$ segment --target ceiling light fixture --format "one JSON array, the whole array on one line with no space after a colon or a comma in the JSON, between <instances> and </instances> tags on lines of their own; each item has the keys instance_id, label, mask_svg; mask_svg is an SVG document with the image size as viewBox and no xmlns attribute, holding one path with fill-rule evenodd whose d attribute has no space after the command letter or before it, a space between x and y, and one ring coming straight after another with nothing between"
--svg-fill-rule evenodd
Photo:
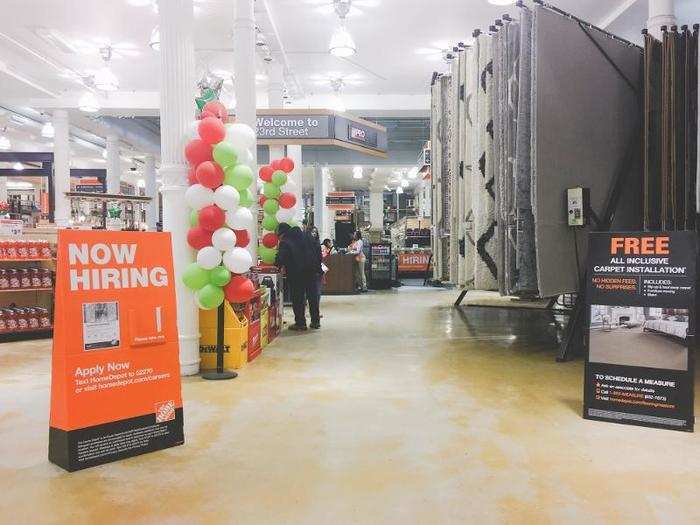
<instances>
[{"instance_id":1,"label":"ceiling light fixture","mask_svg":"<svg viewBox=\"0 0 700 525\"><path fill-rule=\"evenodd\" d=\"M23 171L24 169L24 168L23 164L19 162L15 162L13 165L13 169L17 171Z\"/></svg>"},{"instance_id":2,"label":"ceiling light fixture","mask_svg":"<svg viewBox=\"0 0 700 525\"><path fill-rule=\"evenodd\" d=\"M148 46L155 51L160 51L160 35L159 26L155 26L151 33L149 41Z\"/></svg>"},{"instance_id":3,"label":"ceiling light fixture","mask_svg":"<svg viewBox=\"0 0 700 525\"><path fill-rule=\"evenodd\" d=\"M51 122L50 121L45 123L42 127L41 134L42 137L47 138L54 138L55 134L55 131L53 126Z\"/></svg>"},{"instance_id":4,"label":"ceiling light fixture","mask_svg":"<svg viewBox=\"0 0 700 525\"><path fill-rule=\"evenodd\" d=\"M408 171L407 175L409 179L416 179L419 171L419 168L417 167L413 167Z\"/></svg>"},{"instance_id":5,"label":"ceiling light fixture","mask_svg":"<svg viewBox=\"0 0 700 525\"><path fill-rule=\"evenodd\" d=\"M402 188L407 188L409 185L409 181L405 179L401 180L400 184Z\"/></svg>"},{"instance_id":6,"label":"ceiling light fixture","mask_svg":"<svg viewBox=\"0 0 700 525\"><path fill-rule=\"evenodd\" d=\"M346 17L351 7L351 0L336 0L334 3L335 11L339 18L340 24L331 37L329 45L329 53L334 56L341 57L348 57L356 54L357 50L356 45L352 37L346 28Z\"/></svg>"},{"instance_id":7,"label":"ceiling light fixture","mask_svg":"<svg viewBox=\"0 0 700 525\"><path fill-rule=\"evenodd\" d=\"M332 78L330 82L331 82L331 86L334 92L334 100L332 105L334 110L341 113L345 112L346 108L342 98L342 90L344 86L344 81L340 78Z\"/></svg>"},{"instance_id":8,"label":"ceiling light fixture","mask_svg":"<svg viewBox=\"0 0 700 525\"><path fill-rule=\"evenodd\" d=\"M94 85L96 88L102 91L117 91L119 88L119 82L115 74L106 66L105 66L98 70L95 74L93 79Z\"/></svg>"},{"instance_id":9,"label":"ceiling light fixture","mask_svg":"<svg viewBox=\"0 0 700 525\"><path fill-rule=\"evenodd\" d=\"M12 146L11 142L5 133L6 133L6 128L3 128L3 133L0 137L0 150L7 151L5 150L10 150Z\"/></svg>"},{"instance_id":10,"label":"ceiling light fixture","mask_svg":"<svg viewBox=\"0 0 700 525\"><path fill-rule=\"evenodd\" d=\"M488 3L495 5L502 6L515 4L517 0L488 0Z\"/></svg>"},{"instance_id":11,"label":"ceiling light fixture","mask_svg":"<svg viewBox=\"0 0 700 525\"><path fill-rule=\"evenodd\" d=\"M356 179L362 179L363 175L363 168L360 166L355 166L353 169L353 178Z\"/></svg>"},{"instance_id":12,"label":"ceiling light fixture","mask_svg":"<svg viewBox=\"0 0 700 525\"><path fill-rule=\"evenodd\" d=\"M89 113L95 113L100 110L100 106L97 98L94 93L90 92L85 92L81 97L78 104L79 109L84 112Z\"/></svg>"}]
</instances>

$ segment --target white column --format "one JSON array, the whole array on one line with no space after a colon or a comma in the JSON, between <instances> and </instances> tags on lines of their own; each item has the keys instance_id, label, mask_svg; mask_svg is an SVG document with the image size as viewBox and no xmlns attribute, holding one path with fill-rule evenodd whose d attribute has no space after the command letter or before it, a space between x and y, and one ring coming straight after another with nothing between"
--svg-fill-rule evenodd
<instances>
[{"instance_id":1,"label":"white column","mask_svg":"<svg viewBox=\"0 0 700 525\"><path fill-rule=\"evenodd\" d=\"M0 176L0 202L7 202L8 200L7 181L7 177L2 176L1 178Z\"/></svg>"},{"instance_id":2,"label":"white column","mask_svg":"<svg viewBox=\"0 0 700 525\"><path fill-rule=\"evenodd\" d=\"M294 170L287 177L296 185L295 195L298 208L298 214L297 218L300 222L304 216L302 177L303 168L302 147L301 145L287 145L287 155L294 163Z\"/></svg>"},{"instance_id":3,"label":"white column","mask_svg":"<svg viewBox=\"0 0 700 525\"><path fill-rule=\"evenodd\" d=\"M156 224L158 220L158 194L156 182L156 177L155 156L150 154L145 157L144 175L145 187L145 196L152 198L146 209L146 223L149 231L156 231Z\"/></svg>"},{"instance_id":4,"label":"white column","mask_svg":"<svg viewBox=\"0 0 700 525\"><path fill-rule=\"evenodd\" d=\"M62 109L58 109L53 111L53 124L55 132L54 137L54 180L53 178L55 200L54 209L54 222L58 228L68 228L71 214L70 207L70 202L65 193L70 191L70 155L69 132L69 121L68 112Z\"/></svg>"},{"instance_id":5,"label":"white column","mask_svg":"<svg viewBox=\"0 0 700 525\"><path fill-rule=\"evenodd\" d=\"M322 168L316 165L314 175L314 192L313 196L314 208L314 224L318 230L320 238L323 239L330 237L329 233L330 231L327 218L328 212L325 201L327 192L328 182Z\"/></svg>"},{"instance_id":6,"label":"white column","mask_svg":"<svg viewBox=\"0 0 700 525\"><path fill-rule=\"evenodd\" d=\"M106 187L106 193L111 194L120 194L121 165L119 137L115 133L109 132L106 137L107 164Z\"/></svg>"},{"instance_id":7,"label":"white column","mask_svg":"<svg viewBox=\"0 0 700 525\"><path fill-rule=\"evenodd\" d=\"M160 95L161 163L160 174L163 181L163 230L171 232L174 262L181 373L185 375L195 375L199 369L199 327L198 310L192 293L180 280L185 267L193 261L193 253L187 243L186 236L189 226L189 215L184 197L187 186L186 180L188 168L184 155L187 128L194 118L194 102L193 98L195 85L193 30L193 0L159 0L159 23L161 42L161 90Z\"/></svg>"},{"instance_id":8,"label":"white column","mask_svg":"<svg viewBox=\"0 0 700 525\"><path fill-rule=\"evenodd\" d=\"M238 122L249 125L252 129L256 130L256 101L255 78L255 35L254 0L235 0L234 7L233 36L234 62L234 70L235 74L234 85L237 101L236 116ZM251 233L251 241L249 247L254 259L257 260L257 227ZM254 179L249 189L254 195L254 203L251 210L257 218L257 178ZM254 158L253 169L257 164L257 151L254 147L252 153Z\"/></svg>"},{"instance_id":9,"label":"white column","mask_svg":"<svg viewBox=\"0 0 700 525\"><path fill-rule=\"evenodd\" d=\"M662 37L661 27L666 26L670 27L677 24L677 20L675 14L675 9L674 0L649 0L649 19L647 23L647 28L652 36L660 40Z\"/></svg>"},{"instance_id":10,"label":"white column","mask_svg":"<svg viewBox=\"0 0 700 525\"><path fill-rule=\"evenodd\" d=\"M284 102L283 96L284 92L284 83L283 66L280 60L274 60L270 65L269 72L268 95L268 107L278 109L283 108ZM270 161L283 158L285 153L284 146L271 146L269 148Z\"/></svg>"},{"instance_id":11,"label":"white column","mask_svg":"<svg viewBox=\"0 0 700 525\"><path fill-rule=\"evenodd\" d=\"M370 198L369 209L371 229L378 230L383 230L384 214L383 192L372 191L369 196Z\"/></svg>"}]
</instances>

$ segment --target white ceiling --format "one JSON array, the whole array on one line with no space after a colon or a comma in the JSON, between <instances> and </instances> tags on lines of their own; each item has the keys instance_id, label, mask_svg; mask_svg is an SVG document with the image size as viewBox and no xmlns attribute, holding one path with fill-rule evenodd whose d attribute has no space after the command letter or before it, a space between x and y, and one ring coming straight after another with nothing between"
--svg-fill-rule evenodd
<instances>
[{"instance_id":1,"label":"white ceiling","mask_svg":"<svg viewBox=\"0 0 700 525\"><path fill-rule=\"evenodd\" d=\"M349 15L347 25L357 44L358 54L347 60L328 55L327 44L338 20L330 8L332 0L256 0L256 17L278 61L287 63L287 85L295 93L294 106L326 106L333 100L329 78L338 76L347 79L343 97L347 109L369 114L373 111L426 111L429 101L429 83L432 71L446 69L440 50L469 39L474 28L486 28L505 12L517 13L517 7L492 6L485 0L356 0L357 10ZM146 45L159 17L153 8L132 6L125 0L2 0L2 15L5 22L0 29L0 105L31 105L37 109L76 105L79 96L85 89L79 79L103 65L97 48L109 41L118 50L110 65L120 81L120 90L102 101L113 108L104 113L127 115L157 113L160 56ZM232 72L233 55L231 47L233 0L195 0L195 41L198 76L206 70ZM636 42L647 18L648 0L549 0L555 5L595 24L609 24L610 30ZM700 0L675 0L680 23L700 22ZM258 56L258 104L266 104L268 66ZM338 168L338 178L349 186L358 185L348 168ZM73 154L100 162L99 150L77 149ZM45 38L48 33L70 46L62 49ZM32 148L31 132L16 140ZM76 113L73 121L88 128L90 124ZM283 48L286 60L277 53Z\"/></svg>"}]
</instances>

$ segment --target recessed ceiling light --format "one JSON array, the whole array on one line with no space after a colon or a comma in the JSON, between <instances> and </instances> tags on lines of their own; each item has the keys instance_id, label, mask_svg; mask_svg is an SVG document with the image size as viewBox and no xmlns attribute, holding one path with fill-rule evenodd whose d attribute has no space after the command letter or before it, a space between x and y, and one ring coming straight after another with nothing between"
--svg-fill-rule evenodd
<instances>
[{"instance_id":1,"label":"recessed ceiling light","mask_svg":"<svg viewBox=\"0 0 700 525\"><path fill-rule=\"evenodd\" d=\"M106 66L98 70L94 75L94 84L96 88L102 91L115 91L119 89L119 82L115 74Z\"/></svg>"},{"instance_id":2,"label":"recessed ceiling light","mask_svg":"<svg viewBox=\"0 0 700 525\"><path fill-rule=\"evenodd\" d=\"M42 127L41 133L42 137L47 138L54 138L55 134L55 131L53 126L51 122L50 121L45 123Z\"/></svg>"},{"instance_id":3,"label":"recessed ceiling light","mask_svg":"<svg viewBox=\"0 0 700 525\"><path fill-rule=\"evenodd\" d=\"M517 0L488 0L488 3L495 5L502 6L515 4Z\"/></svg>"}]
</instances>

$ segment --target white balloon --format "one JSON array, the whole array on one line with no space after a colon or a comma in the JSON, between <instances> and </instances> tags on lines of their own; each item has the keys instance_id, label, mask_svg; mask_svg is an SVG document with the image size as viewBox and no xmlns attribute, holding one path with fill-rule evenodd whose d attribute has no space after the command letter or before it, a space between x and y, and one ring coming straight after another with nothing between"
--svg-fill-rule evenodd
<instances>
[{"instance_id":1,"label":"white balloon","mask_svg":"<svg viewBox=\"0 0 700 525\"><path fill-rule=\"evenodd\" d=\"M225 252L223 256L223 265L232 272L238 274L246 273L251 267L253 262L250 253L244 248L237 247Z\"/></svg>"},{"instance_id":2,"label":"white balloon","mask_svg":"<svg viewBox=\"0 0 700 525\"><path fill-rule=\"evenodd\" d=\"M292 221L296 215L297 211L297 206L288 209L280 208L276 215L277 219L279 223Z\"/></svg>"},{"instance_id":3,"label":"white balloon","mask_svg":"<svg viewBox=\"0 0 700 525\"><path fill-rule=\"evenodd\" d=\"M236 236L234 231L228 228L220 228L215 231L212 236L212 243L215 248L223 252L234 248L236 244Z\"/></svg>"},{"instance_id":4,"label":"white balloon","mask_svg":"<svg viewBox=\"0 0 700 525\"><path fill-rule=\"evenodd\" d=\"M296 195L297 188L297 184L290 179L288 177L288 181L282 186L281 187L281 191L284 193L291 193Z\"/></svg>"},{"instance_id":5,"label":"white balloon","mask_svg":"<svg viewBox=\"0 0 700 525\"><path fill-rule=\"evenodd\" d=\"M241 207L236 210L226 212L226 224L233 229L238 230L244 229L248 230L252 230L254 223L254 218L252 212L247 208Z\"/></svg>"},{"instance_id":6,"label":"white balloon","mask_svg":"<svg viewBox=\"0 0 700 525\"><path fill-rule=\"evenodd\" d=\"M186 134L187 139L191 140L200 138L198 128L200 121L198 120L194 120L188 124Z\"/></svg>"},{"instance_id":7,"label":"white balloon","mask_svg":"<svg viewBox=\"0 0 700 525\"><path fill-rule=\"evenodd\" d=\"M187 189L185 195L185 201L193 210L199 210L214 203L214 191L200 184L194 184Z\"/></svg>"},{"instance_id":8,"label":"white balloon","mask_svg":"<svg viewBox=\"0 0 700 525\"><path fill-rule=\"evenodd\" d=\"M221 185L214 193L214 203L220 208L227 211L236 210L239 204L240 198L240 194L234 187L226 185Z\"/></svg>"},{"instance_id":9,"label":"white balloon","mask_svg":"<svg viewBox=\"0 0 700 525\"><path fill-rule=\"evenodd\" d=\"M221 264L222 260L222 256L220 251L212 246L200 249L197 254L197 262L203 269L210 270Z\"/></svg>"},{"instance_id":10,"label":"white balloon","mask_svg":"<svg viewBox=\"0 0 700 525\"><path fill-rule=\"evenodd\" d=\"M226 141L234 145L234 147L246 148L246 149L255 147L257 138L254 131L250 126L240 123L234 123L226 125Z\"/></svg>"}]
</instances>

